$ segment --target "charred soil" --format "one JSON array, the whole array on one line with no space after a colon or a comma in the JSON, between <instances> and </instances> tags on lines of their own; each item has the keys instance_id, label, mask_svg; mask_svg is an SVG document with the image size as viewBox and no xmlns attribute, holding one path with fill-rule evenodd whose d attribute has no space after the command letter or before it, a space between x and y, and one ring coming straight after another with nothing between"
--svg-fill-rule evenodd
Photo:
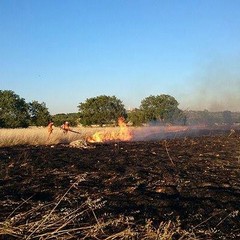
<instances>
[{"instance_id":1,"label":"charred soil","mask_svg":"<svg viewBox=\"0 0 240 240\"><path fill-rule=\"evenodd\" d=\"M179 222L181 228L194 233L198 239L240 239L240 132L236 131L231 134L227 132L216 135L208 135L197 137L190 137L161 140L133 142L116 142L97 144L93 144L88 148L72 148L67 145L41 146L17 146L0 148L0 221L2 225L8 221L14 221L15 227L22 225L35 219L40 219L46 212L50 215L62 214L63 218L72 210L88 205L88 210L82 210L74 219L74 228L87 224L93 224L118 218L122 216L131 227L144 226L149 219L156 228L160 222ZM24 235L24 233L13 234L5 232L0 238L7 239L14 239ZM118 232L123 230L115 224L109 226L103 231L110 233ZM78 234L79 240L83 236L80 230ZM68 230L67 223L62 229ZM38 234L40 228L31 236ZM176 234L173 239L181 237ZM99 239L104 239L104 233L102 238L98 235Z\"/></svg>"}]
</instances>

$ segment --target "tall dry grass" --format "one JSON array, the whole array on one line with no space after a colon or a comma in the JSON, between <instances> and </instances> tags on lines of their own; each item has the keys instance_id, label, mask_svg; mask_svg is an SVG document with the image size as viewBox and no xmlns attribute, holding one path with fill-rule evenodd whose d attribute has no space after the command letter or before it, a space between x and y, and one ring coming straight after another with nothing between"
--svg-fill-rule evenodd
<instances>
[{"instance_id":1,"label":"tall dry grass","mask_svg":"<svg viewBox=\"0 0 240 240\"><path fill-rule=\"evenodd\" d=\"M62 143L69 143L76 140L84 140L92 135L97 132L101 132L101 135L106 136L112 135L118 136L121 132L121 127L81 127L71 128L74 132L69 132L65 135L59 127L55 127L49 139L48 138L48 132L47 127L30 127L26 129L0 129L0 147L6 146L10 146L26 144L33 145L52 145ZM196 129L195 127L175 126L145 126L143 127L127 127L132 134L132 140L139 141L153 140L160 139L164 139L165 137L169 137L169 133L172 133L172 137L176 137L178 133L182 133L186 132L186 135L188 130L192 130Z\"/></svg>"},{"instance_id":2,"label":"tall dry grass","mask_svg":"<svg viewBox=\"0 0 240 240\"><path fill-rule=\"evenodd\" d=\"M97 132L101 132L105 134L111 132L115 132L119 131L119 127L93 128L77 127L79 128L71 128L74 132L69 131L66 135L60 128L56 127L54 128L53 132L48 140L48 131L46 127L30 127L25 129L0 129L0 147L8 146L21 145L27 144L30 145L52 145L62 143L68 144L69 143L76 140L84 140L92 135Z\"/></svg>"},{"instance_id":3,"label":"tall dry grass","mask_svg":"<svg viewBox=\"0 0 240 240\"><path fill-rule=\"evenodd\" d=\"M59 128L55 127L52 134L51 134L49 140L48 137L48 132L47 128L41 127L43 128L34 127L30 127L32 128L20 129L0 129L0 147L6 146L10 146L26 144L31 145L50 145L62 143L69 143L76 140L85 138L88 136L92 136L90 135L98 129L86 128L73 128L74 132L75 131L79 133L72 132L68 132L67 134L62 133L64 132Z\"/></svg>"}]
</instances>

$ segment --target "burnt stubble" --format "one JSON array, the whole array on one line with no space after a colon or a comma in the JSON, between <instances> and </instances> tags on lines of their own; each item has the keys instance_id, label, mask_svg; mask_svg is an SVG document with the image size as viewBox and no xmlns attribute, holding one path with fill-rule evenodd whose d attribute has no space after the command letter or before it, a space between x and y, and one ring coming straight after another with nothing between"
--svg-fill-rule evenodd
<instances>
[{"instance_id":1,"label":"burnt stubble","mask_svg":"<svg viewBox=\"0 0 240 240\"><path fill-rule=\"evenodd\" d=\"M135 226L143 224L150 218L156 226L162 221L180 221L182 228L193 232L197 237L205 239L240 239L240 163L239 159L240 151L240 132L236 130L233 134L225 133L196 137L191 136L164 140L127 142L115 142L96 144L92 144L90 148L72 148L66 145L44 146L17 146L0 148L0 204L1 208L0 217L1 222L28 211L41 204L49 205L48 210L56 206L55 212L78 207L87 202L96 200L100 203L94 209L94 215L89 214L81 215L77 222L96 222L96 219L113 219L119 216L124 216L132 221ZM39 211L37 215L32 214L32 218L40 218ZM54 201L57 205L51 205Z\"/></svg>"}]
</instances>

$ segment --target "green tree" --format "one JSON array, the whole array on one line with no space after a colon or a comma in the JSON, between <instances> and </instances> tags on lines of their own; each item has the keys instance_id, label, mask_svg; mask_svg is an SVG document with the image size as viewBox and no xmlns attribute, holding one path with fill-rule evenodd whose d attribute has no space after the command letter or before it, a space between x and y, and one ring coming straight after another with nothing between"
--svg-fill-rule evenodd
<instances>
[{"instance_id":1,"label":"green tree","mask_svg":"<svg viewBox=\"0 0 240 240\"><path fill-rule=\"evenodd\" d=\"M204 111L201 111L201 115L203 120L203 123L209 126L213 126L216 121L215 122L214 114L205 109Z\"/></svg>"},{"instance_id":2,"label":"green tree","mask_svg":"<svg viewBox=\"0 0 240 240\"><path fill-rule=\"evenodd\" d=\"M44 102L40 103L37 101L33 101L29 103L29 108L30 120L30 124L36 126L43 126L47 125L48 121L50 120L51 116L45 103Z\"/></svg>"},{"instance_id":3,"label":"green tree","mask_svg":"<svg viewBox=\"0 0 240 240\"><path fill-rule=\"evenodd\" d=\"M162 94L162 95L153 96L153 95L150 96L142 100L141 103L140 110L142 110L144 114L145 122L154 121L168 122L172 122L177 119L180 115L180 112L182 115L182 111L177 108L179 104L175 98L169 95Z\"/></svg>"},{"instance_id":4,"label":"green tree","mask_svg":"<svg viewBox=\"0 0 240 240\"><path fill-rule=\"evenodd\" d=\"M223 111L222 115L223 113L223 122L229 125L232 125L233 124L233 120L231 111Z\"/></svg>"},{"instance_id":5,"label":"green tree","mask_svg":"<svg viewBox=\"0 0 240 240\"><path fill-rule=\"evenodd\" d=\"M175 124L177 124L186 125L187 123L187 116L186 112L180 109L176 108L175 110L169 112L168 117L168 122Z\"/></svg>"},{"instance_id":6,"label":"green tree","mask_svg":"<svg viewBox=\"0 0 240 240\"><path fill-rule=\"evenodd\" d=\"M54 121L54 125L56 126L60 126L66 121L68 121L70 124L70 126L74 126L73 127L78 125L79 123L79 114L77 113L69 113L67 114L63 113L59 113L61 114L57 114L52 116L52 120Z\"/></svg>"},{"instance_id":7,"label":"green tree","mask_svg":"<svg viewBox=\"0 0 240 240\"><path fill-rule=\"evenodd\" d=\"M28 110L28 104L26 103L24 98L20 98L17 94L10 90L0 90L0 127L7 128L8 128L29 127L29 118L30 118Z\"/></svg>"},{"instance_id":8,"label":"green tree","mask_svg":"<svg viewBox=\"0 0 240 240\"><path fill-rule=\"evenodd\" d=\"M130 121L133 125L134 126L141 126L144 122L144 112L141 110L136 108L132 110L133 111L128 112L128 119L127 117L128 121Z\"/></svg>"},{"instance_id":9,"label":"green tree","mask_svg":"<svg viewBox=\"0 0 240 240\"><path fill-rule=\"evenodd\" d=\"M80 122L84 125L98 124L102 126L103 124L116 123L119 116L120 117L121 116L126 117L127 116L125 107L124 106L121 101L114 96L110 96L103 95L99 96L87 99L83 104L83 102L79 104Z\"/></svg>"},{"instance_id":10,"label":"green tree","mask_svg":"<svg viewBox=\"0 0 240 240\"><path fill-rule=\"evenodd\" d=\"M80 121L80 118L79 113L68 113L67 116L67 120L70 124L70 126L74 126L72 127L79 125Z\"/></svg>"},{"instance_id":11,"label":"green tree","mask_svg":"<svg viewBox=\"0 0 240 240\"><path fill-rule=\"evenodd\" d=\"M52 119L54 123L54 126L61 126L66 120L67 122L67 114L63 113L58 113L60 114L56 114L52 116Z\"/></svg>"}]
</instances>

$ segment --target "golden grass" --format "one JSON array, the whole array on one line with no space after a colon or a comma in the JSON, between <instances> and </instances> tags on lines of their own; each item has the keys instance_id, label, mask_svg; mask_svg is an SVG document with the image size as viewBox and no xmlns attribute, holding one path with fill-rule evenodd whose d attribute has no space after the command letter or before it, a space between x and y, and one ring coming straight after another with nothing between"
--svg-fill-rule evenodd
<instances>
[{"instance_id":1,"label":"golden grass","mask_svg":"<svg viewBox=\"0 0 240 240\"><path fill-rule=\"evenodd\" d=\"M199 239L193 232L184 230L180 227L179 222L167 221L169 222L161 222L158 228L155 228L150 220L147 221L145 225L136 225L134 222L128 221L126 217L122 216L115 218L102 220L100 215L99 221L94 223L82 222L80 219L86 215L91 215L91 212L87 204L84 204L77 208L61 214L52 212L51 218L47 212L41 218L32 220L32 215L39 214L40 211L43 211L44 207L32 209L31 211L21 214L21 216L16 215L16 216L3 222L0 222L0 238L7 239L9 238L14 239L23 239L27 240L34 239L52 239L61 240L66 239L70 240L77 239L97 239L114 240L119 239L133 240L137 239L148 240L170 240L174 239L187 240L197 240Z\"/></svg>"},{"instance_id":2,"label":"golden grass","mask_svg":"<svg viewBox=\"0 0 240 240\"><path fill-rule=\"evenodd\" d=\"M21 145L27 144L30 145L52 145L62 143L68 144L73 141L78 140L85 140L89 137L92 137L95 132L101 132L101 135L106 136L112 135L118 136L122 132L120 127L84 127L79 127L71 128L74 132L69 132L65 135L59 127L55 127L49 139L48 138L48 131L47 127L30 127L25 129L0 129L0 147L8 146ZM155 135L164 136L164 134L171 132L176 134L179 132L185 132L188 128L184 126L158 126L154 127L128 127L133 134L133 138L136 140L144 140L152 134Z\"/></svg>"},{"instance_id":3,"label":"golden grass","mask_svg":"<svg viewBox=\"0 0 240 240\"><path fill-rule=\"evenodd\" d=\"M52 145L61 143L65 143L67 144L73 141L81 139L85 139L90 136L92 136L95 132L100 131L117 131L118 128L81 128L72 128L73 132L69 132L65 135L60 128L55 127L49 139L48 138L48 131L46 127L30 127L32 128L20 129L0 129L0 147L9 146L28 144L29 145Z\"/></svg>"}]
</instances>

